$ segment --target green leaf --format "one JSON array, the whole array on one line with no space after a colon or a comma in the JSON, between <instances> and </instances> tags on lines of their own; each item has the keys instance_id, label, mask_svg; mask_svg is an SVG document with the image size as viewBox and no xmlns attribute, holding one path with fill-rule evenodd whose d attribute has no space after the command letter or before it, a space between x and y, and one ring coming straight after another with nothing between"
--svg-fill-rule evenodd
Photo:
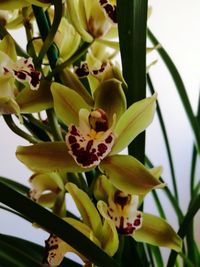
<instances>
[{"instance_id":1,"label":"green leaf","mask_svg":"<svg viewBox=\"0 0 200 267\"><path fill-rule=\"evenodd\" d=\"M90 227L93 231L95 233L96 237L98 237L100 230L101 232L102 226L101 219L98 212L88 195L83 191L78 188L75 184L71 183L67 183L65 187L67 187L66 188L72 197L75 202L78 209L82 217L84 223Z\"/></svg>"},{"instance_id":2,"label":"green leaf","mask_svg":"<svg viewBox=\"0 0 200 267\"><path fill-rule=\"evenodd\" d=\"M20 193L25 194L23 195L27 195L27 193L28 193L30 189L22 184L19 183L13 180L3 177L0 176L0 182L4 183L14 189Z\"/></svg>"},{"instance_id":3,"label":"green leaf","mask_svg":"<svg viewBox=\"0 0 200 267\"><path fill-rule=\"evenodd\" d=\"M135 103L129 107L127 111L124 112L117 123L115 128L114 129L114 133L115 133L117 137L114 144L112 149L111 154L116 154L126 148L136 136L146 129L146 128L152 121L154 114L156 106L156 93L152 96L142 100Z\"/></svg>"},{"instance_id":4,"label":"green leaf","mask_svg":"<svg viewBox=\"0 0 200 267\"><path fill-rule=\"evenodd\" d=\"M20 107L21 113L30 113L39 112L46 109L53 107L53 101L51 93L50 88L51 83L49 81L43 80L40 82L40 86L38 90L30 90L30 88L26 88L24 89L17 95L16 100L16 101Z\"/></svg>"},{"instance_id":5,"label":"green leaf","mask_svg":"<svg viewBox=\"0 0 200 267\"><path fill-rule=\"evenodd\" d=\"M132 194L139 195L147 193L154 188L162 187L166 184L163 184L155 177L151 174L145 166L132 156L128 155L116 155L112 156L109 156L101 162L100 166L100 170L106 175L112 184L120 190Z\"/></svg>"},{"instance_id":6,"label":"green leaf","mask_svg":"<svg viewBox=\"0 0 200 267\"><path fill-rule=\"evenodd\" d=\"M72 156L68 153L67 148L65 142L46 142L44 143L39 143L34 145L28 146L20 146L17 148L16 155L18 159L30 169L36 172L48 172L57 171L78 172L84 172L90 170L86 168L84 168L84 169L77 165Z\"/></svg>"},{"instance_id":7,"label":"green leaf","mask_svg":"<svg viewBox=\"0 0 200 267\"><path fill-rule=\"evenodd\" d=\"M117 0L117 15L120 47L122 63L123 75L126 82L128 86L127 101L128 106L135 102L145 98L146 96L146 38L147 18L148 0ZM145 133L141 133L134 141L130 143L128 149L130 154L135 157L143 163L144 163L145 139Z\"/></svg>"},{"instance_id":8,"label":"green leaf","mask_svg":"<svg viewBox=\"0 0 200 267\"><path fill-rule=\"evenodd\" d=\"M19 265L16 265L21 267L24 262L25 262L24 258L29 257L39 264L37 265L29 265L29 267L36 266L42 266L41 262L44 256L45 251L43 247L39 245L23 239L11 236L0 234L1 251L0 252L0 260L1 264L3 259L5 262L4 266L8 266L10 267L14 266L10 264L17 264ZM64 259L60 266L61 267L67 266L72 267L78 267L81 265L69 259L65 258ZM13 255L13 250L16 256L14 259ZM20 262L18 264L17 262L20 258ZM27 267L27 265L23 265L25 266Z\"/></svg>"},{"instance_id":9,"label":"green leaf","mask_svg":"<svg viewBox=\"0 0 200 267\"><path fill-rule=\"evenodd\" d=\"M162 58L170 73L176 86L176 88L179 94L187 115L190 123L193 130L193 134L194 134L196 140L196 144L198 148L198 151L200 151L200 126L198 121L193 112L192 107L189 100L186 89L183 82L181 77L175 65L170 57L163 47L161 47L158 51L158 52ZM159 42L150 30L148 30L148 36L154 45L157 45Z\"/></svg>"},{"instance_id":10,"label":"green leaf","mask_svg":"<svg viewBox=\"0 0 200 267\"><path fill-rule=\"evenodd\" d=\"M76 125L80 124L79 123L79 111L82 107L83 108L90 110L91 108L83 99L80 95L73 90L69 88L58 83L53 82L51 87L52 95L53 93L54 105L55 111L57 115L62 121L68 125L72 123Z\"/></svg>"},{"instance_id":11,"label":"green leaf","mask_svg":"<svg viewBox=\"0 0 200 267\"><path fill-rule=\"evenodd\" d=\"M95 264L99 266L110 267L120 267L116 262L85 236L63 220L37 204L26 197L17 192L8 186L0 182L0 201L6 205L14 209L30 218L34 222L38 224L43 228L50 232L52 232L73 247L91 261Z\"/></svg>"},{"instance_id":12,"label":"green leaf","mask_svg":"<svg viewBox=\"0 0 200 267\"><path fill-rule=\"evenodd\" d=\"M148 243L157 246L162 246L167 247L176 251L180 253L182 245L182 240L175 232L172 228L165 220L153 215L145 213L144 212L142 216L143 218L142 227L136 231L133 235L133 237L136 241Z\"/></svg>"},{"instance_id":13,"label":"green leaf","mask_svg":"<svg viewBox=\"0 0 200 267\"><path fill-rule=\"evenodd\" d=\"M108 117L111 121L110 125L112 125L113 115L116 114L116 119L120 119L118 118L125 112L126 108L126 100L121 84L121 82L116 79L110 79L100 83L99 87L95 90L94 94L95 108L102 108L106 113Z\"/></svg>"}]
</instances>

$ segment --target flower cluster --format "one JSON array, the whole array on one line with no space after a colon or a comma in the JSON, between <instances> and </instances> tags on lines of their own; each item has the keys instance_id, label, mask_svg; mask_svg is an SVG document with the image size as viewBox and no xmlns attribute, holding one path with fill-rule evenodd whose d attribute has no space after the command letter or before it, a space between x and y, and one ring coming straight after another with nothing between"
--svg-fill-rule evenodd
<instances>
[{"instance_id":1,"label":"flower cluster","mask_svg":"<svg viewBox=\"0 0 200 267\"><path fill-rule=\"evenodd\" d=\"M132 141L149 126L153 119L156 107L157 93L127 106L127 87L120 68L113 59L120 49L117 41L112 39L117 37L117 22L116 1L106 0L69 0L63 3L63 15L52 43L59 51L54 69L50 69L49 58L40 58L40 53L45 50L43 44L47 43L49 37L43 43L39 37L29 40L32 58L27 54L27 58L18 56L14 40L7 34L0 43L0 84L0 114L17 114L23 124L37 137L35 144L17 147L16 155L19 160L35 173L29 178L31 189L28 196L39 204L50 209L68 223L82 233L110 256L114 256L119 247L119 235L130 236L137 241L159 246L164 246L180 252L181 246L181 239L166 221L156 216L144 212L139 209L146 195L151 191L166 186L159 179L161 171L160 167L149 169L137 159L125 151ZM15 15L9 10L9 19L4 20L5 25L20 25L24 24L23 15L27 11L30 24L32 19L31 4L42 7L49 13L49 22L53 20L54 9L50 5L51 1L13 1L9 0L6 5L3 0L0 6L10 10L12 5L18 10L19 17L17 21ZM52 232L46 242L46 251L43 263L55 266L60 265L66 252L75 252L87 265L88 259ZM80 218L74 218L67 216L65 195L71 195L80 213ZM41 115L27 116L28 113L39 113L47 109L47 118L43 119ZM87 51L79 53L80 46L88 42ZM92 173L92 183L87 179ZM112 47L112 51L108 50L106 45Z\"/></svg>"}]
</instances>

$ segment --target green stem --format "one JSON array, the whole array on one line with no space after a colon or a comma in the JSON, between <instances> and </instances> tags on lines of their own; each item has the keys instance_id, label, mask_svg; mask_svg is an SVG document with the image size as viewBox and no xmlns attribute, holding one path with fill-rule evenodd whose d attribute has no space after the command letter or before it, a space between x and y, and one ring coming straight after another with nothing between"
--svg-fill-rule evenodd
<instances>
[{"instance_id":1,"label":"green stem","mask_svg":"<svg viewBox=\"0 0 200 267\"><path fill-rule=\"evenodd\" d=\"M161 129L162 131L165 144L167 152L169 163L172 178L172 182L175 196L178 202L178 193L175 174L174 168L171 151L168 139L167 133L164 122L161 110L158 101L157 103L157 113L160 124ZM150 90L153 95L155 92L154 87L152 81L150 77L151 76L147 74L147 82Z\"/></svg>"},{"instance_id":2,"label":"green stem","mask_svg":"<svg viewBox=\"0 0 200 267\"><path fill-rule=\"evenodd\" d=\"M200 125L197 119L194 115L184 84L180 75L175 65L168 54L164 49L163 47L158 49L158 52L162 58L168 69L171 75L176 86L176 88L180 96L182 103L183 104L190 123L193 130L193 133L195 137L196 142L197 150L200 151ZM150 30L148 30L148 36L154 45L158 45L159 42Z\"/></svg>"},{"instance_id":3,"label":"green stem","mask_svg":"<svg viewBox=\"0 0 200 267\"><path fill-rule=\"evenodd\" d=\"M71 65L84 55L87 51L89 47L90 47L92 43L87 43L85 42L74 54L74 55L62 63L58 65L48 74L47 79L49 79L49 80L54 76L60 72L65 68Z\"/></svg>"},{"instance_id":4,"label":"green stem","mask_svg":"<svg viewBox=\"0 0 200 267\"><path fill-rule=\"evenodd\" d=\"M200 208L200 195L198 195L193 203L190 207L180 226L178 233L179 236L183 239L187 233L189 225L190 225L193 220L194 217L197 212ZM167 267L173 267L176 260L177 254L177 252L173 251L171 251L170 255L168 260Z\"/></svg>"},{"instance_id":5,"label":"green stem","mask_svg":"<svg viewBox=\"0 0 200 267\"><path fill-rule=\"evenodd\" d=\"M34 5L32 6L33 10L37 23L42 39L45 42L46 39L50 30L50 26L47 18L44 11L41 7L35 6ZM47 56L49 60L49 63L52 69L55 68L58 56L57 50L55 46L54 45L50 45L52 46L48 47ZM38 61L38 65L40 65L42 63Z\"/></svg>"},{"instance_id":6,"label":"green stem","mask_svg":"<svg viewBox=\"0 0 200 267\"><path fill-rule=\"evenodd\" d=\"M52 1L55 8L54 15L54 17L52 25L50 29L49 30L48 34L45 39L42 47L39 53L38 57L38 61L41 63L45 55L49 49L52 44L54 40L54 38L56 34L62 17L62 10L63 6L62 4L62 0L54 0Z\"/></svg>"},{"instance_id":7,"label":"green stem","mask_svg":"<svg viewBox=\"0 0 200 267\"><path fill-rule=\"evenodd\" d=\"M32 143L37 143L41 141L41 140L38 139L28 134L19 128L14 122L11 115L3 115L3 117L7 125L14 133L23 138Z\"/></svg>"},{"instance_id":8,"label":"green stem","mask_svg":"<svg viewBox=\"0 0 200 267\"><path fill-rule=\"evenodd\" d=\"M55 115L55 113L53 109L50 109L46 110L46 111L48 118L48 122L50 126L53 136L55 141L63 141L63 137L61 133L61 129L59 124Z\"/></svg>"},{"instance_id":9,"label":"green stem","mask_svg":"<svg viewBox=\"0 0 200 267\"><path fill-rule=\"evenodd\" d=\"M25 29L27 40L28 41L27 44L26 48L28 53L29 53L29 54L33 59L34 64L35 64L36 54L34 46L32 42L33 37L32 35L33 31L33 27L30 21L29 16L27 19L27 9L26 7L22 9L23 19L23 24Z\"/></svg>"}]
</instances>

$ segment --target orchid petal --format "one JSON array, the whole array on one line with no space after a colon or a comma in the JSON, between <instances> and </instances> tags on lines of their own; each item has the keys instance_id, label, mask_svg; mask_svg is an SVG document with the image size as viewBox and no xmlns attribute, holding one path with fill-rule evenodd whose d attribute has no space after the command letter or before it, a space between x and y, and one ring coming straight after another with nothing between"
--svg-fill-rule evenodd
<instances>
[{"instance_id":1,"label":"orchid petal","mask_svg":"<svg viewBox=\"0 0 200 267\"><path fill-rule=\"evenodd\" d=\"M53 234L51 234L49 238L45 241L46 247L46 254L43 262L54 266L59 266L62 261L64 257L64 256L67 252L71 252L75 253L86 263L87 259L72 247L65 242L64 241ZM65 221L74 227L82 233L91 240L98 246L101 247L101 245L97 238L94 235L89 227L81 222L72 218L64 218L64 222Z\"/></svg>"},{"instance_id":2,"label":"orchid petal","mask_svg":"<svg viewBox=\"0 0 200 267\"><path fill-rule=\"evenodd\" d=\"M102 161L100 165L100 169L108 178L113 185L120 190L127 193L132 194L139 195L147 193L154 188L158 188L164 186L160 181L151 174L145 166L132 156L126 155L116 155L112 156L109 156Z\"/></svg>"},{"instance_id":3,"label":"orchid petal","mask_svg":"<svg viewBox=\"0 0 200 267\"><path fill-rule=\"evenodd\" d=\"M23 0L1 0L0 3L0 9L5 10L10 10L17 9L28 6L29 5L30 5L27 1Z\"/></svg>"},{"instance_id":4,"label":"orchid petal","mask_svg":"<svg viewBox=\"0 0 200 267\"><path fill-rule=\"evenodd\" d=\"M104 219L104 221L100 239L102 244L102 248L108 255L113 256L116 252L119 246L119 241L117 231L115 226L113 222L107 213L107 208L108 208L106 203L102 201L98 201L97 206L98 209Z\"/></svg>"},{"instance_id":5,"label":"orchid petal","mask_svg":"<svg viewBox=\"0 0 200 267\"><path fill-rule=\"evenodd\" d=\"M156 93L152 96L137 102L130 106L126 112L122 115L117 123L115 128L114 131L116 133L117 137L111 153L112 154L116 154L128 146L135 137L140 133L145 130L145 129L151 122L153 118L156 106Z\"/></svg>"},{"instance_id":6,"label":"orchid petal","mask_svg":"<svg viewBox=\"0 0 200 267\"><path fill-rule=\"evenodd\" d=\"M97 237L101 231L102 226L101 219L94 205L87 194L76 186L75 184L71 183L67 183L65 186L68 191L74 200L79 211L82 217L84 223L90 227L93 231Z\"/></svg>"},{"instance_id":7,"label":"orchid petal","mask_svg":"<svg viewBox=\"0 0 200 267\"><path fill-rule=\"evenodd\" d=\"M79 121L79 110L82 108L88 109L90 110L91 108L83 99L80 95L73 90L69 88L58 83L54 82L55 83L52 83L51 89L54 101L54 107L56 112L58 116L62 121L68 125L72 123L76 125L78 125Z\"/></svg>"},{"instance_id":8,"label":"orchid petal","mask_svg":"<svg viewBox=\"0 0 200 267\"><path fill-rule=\"evenodd\" d=\"M52 173L39 173L35 174L30 177L29 181L31 185L31 190L29 193L30 198L36 201L40 201L42 197L42 194L46 191L51 191L55 196L62 190L64 190L64 185L62 180L58 173Z\"/></svg>"},{"instance_id":9,"label":"orchid petal","mask_svg":"<svg viewBox=\"0 0 200 267\"><path fill-rule=\"evenodd\" d=\"M34 5L42 7L48 7L49 4L50 6L51 2L50 0L25 0L28 2L32 5Z\"/></svg>"},{"instance_id":10,"label":"orchid petal","mask_svg":"<svg viewBox=\"0 0 200 267\"><path fill-rule=\"evenodd\" d=\"M145 213L143 213L143 220L142 227L132 235L135 240L139 242L143 242L158 246L162 246L167 247L176 251L179 252L181 251L182 242L181 238L177 235L173 229L165 220L153 215Z\"/></svg>"},{"instance_id":11,"label":"orchid petal","mask_svg":"<svg viewBox=\"0 0 200 267\"><path fill-rule=\"evenodd\" d=\"M17 95L16 100L21 109L21 113L30 113L39 112L46 109L53 107L53 100L50 89L50 82L45 80L43 80L40 82L40 86L38 90L30 90L29 88L25 88Z\"/></svg>"},{"instance_id":12,"label":"orchid petal","mask_svg":"<svg viewBox=\"0 0 200 267\"><path fill-rule=\"evenodd\" d=\"M115 136L113 135L112 131L108 126L108 122L107 117L104 111L100 109L97 109L91 112L86 109L81 109L79 112L79 128L75 125L71 124L68 129L68 132L66 136L66 143L69 150L69 154L73 157L77 164L83 167L83 168L88 167L97 166L103 158L104 158L110 153L114 140Z\"/></svg>"},{"instance_id":13,"label":"orchid petal","mask_svg":"<svg viewBox=\"0 0 200 267\"><path fill-rule=\"evenodd\" d=\"M15 114L19 115L20 113L20 108L16 101L12 98L8 97L0 97L0 114Z\"/></svg>"},{"instance_id":14,"label":"orchid petal","mask_svg":"<svg viewBox=\"0 0 200 267\"><path fill-rule=\"evenodd\" d=\"M68 0L67 3L68 14L73 25L77 31L81 36L84 41L89 43L93 41L93 37L88 33L84 27L84 26L80 18L79 19L79 14L77 9L77 5L78 5L77 1L73 0Z\"/></svg>"},{"instance_id":15,"label":"orchid petal","mask_svg":"<svg viewBox=\"0 0 200 267\"><path fill-rule=\"evenodd\" d=\"M159 167L155 167L147 170L150 172L159 182L160 175L161 177L162 170L162 166L157 166ZM141 205L143 201L145 196L147 195L145 194L141 195L139 197L139 205L138 205L140 208L140 204ZM167 185L163 183L163 187L165 185Z\"/></svg>"},{"instance_id":16,"label":"orchid petal","mask_svg":"<svg viewBox=\"0 0 200 267\"><path fill-rule=\"evenodd\" d=\"M108 201L109 194L110 196L114 190L117 190L114 187L105 175L100 175L97 179L94 185L94 188L93 193L95 197L96 200L102 200L106 202Z\"/></svg>"},{"instance_id":17,"label":"orchid petal","mask_svg":"<svg viewBox=\"0 0 200 267\"><path fill-rule=\"evenodd\" d=\"M64 60L66 60L70 58L74 53L77 49L80 43L81 38L80 37L80 36L75 30L73 26L69 23L65 17L62 17L62 19L55 37L55 43L58 45L60 53L60 57Z\"/></svg>"},{"instance_id":18,"label":"orchid petal","mask_svg":"<svg viewBox=\"0 0 200 267\"><path fill-rule=\"evenodd\" d=\"M20 146L17 148L16 155L18 159L30 169L36 172L47 172L58 171L77 172L81 172L89 170L91 169L88 169L82 168L77 165L74 160L68 152L67 153L67 148L65 142L47 142L43 143L39 143L34 145L28 146Z\"/></svg>"},{"instance_id":19,"label":"orchid petal","mask_svg":"<svg viewBox=\"0 0 200 267\"><path fill-rule=\"evenodd\" d=\"M16 61L17 57L16 51L15 49L15 45L13 40L11 36L7 34L0 43L0 51L2 51L4 53L14 61Z\"/></svg>"},{"instance_id":20,"label":"orchid petal","mask_svg":"<svg viewBox=\"0 0 200 267\"><path fill-rule=\"evenodd\" d=\"M118 120L121 115L125 112L126 108L126 100L121 84L121 82L116 79L112 79L102 82L100 85L95 91L94 94L95 108L102 108L106 113L110 121L113 119L113 115L116 114L116 120Z\"/></svg>"},{"instance_id":21,"label":"orchid petal","mask_svg":"<svg viewBox=\"0 0 200 267\"><path fill-rule=\"evenodd\" d=\"M94 102L91 96L88 92L86 88L83 85L78 78L76 74L75 74L70 70L67 68L60 73L60 77L62 81L63 85L67 86L68 87L78 93L85 101L89 106L93 106L94 104Z\"/></svg>"}]
</instances>

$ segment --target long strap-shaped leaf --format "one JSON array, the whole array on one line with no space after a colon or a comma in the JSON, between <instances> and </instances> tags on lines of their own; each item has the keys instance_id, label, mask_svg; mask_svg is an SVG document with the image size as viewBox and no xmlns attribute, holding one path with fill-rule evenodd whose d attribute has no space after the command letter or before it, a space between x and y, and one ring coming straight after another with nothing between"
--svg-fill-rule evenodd
<instances>
[{"instance_id":1,"label":"long strap-shaped leaf","mask_svg":"<svg viewBox=\"0 0 200 267\"><path fill-rule=\"evenodd\" d=\"M127 97L127 102L128 106L137 101L145 98L146 94L146 33L147 11L147 0L117 0L117 15L119 35L119 39L123 73L124 78L128 86ZM142 244L140 245L135 244L130 238L125 238L124 247L122 255L122 266L147 266L148 262L146 254L144 252L144 248ZM144 164L145 138L144 132L136 137L132 143L128 147L129 154L135 157Z\"/></svg>"},{"instance_id":2,"label":"long strap-shaped leaf","mask_svg":"<svg viewBox=\"0 0 200 267\"><path fill-rule=\"evenodd\" d=\"M117 14L121 55L122 63L123 75L128 86L127 99L128 106L130 106L133 102L138 101L146 97L146 32L147 10L147 0L117 0ZM143 132L130 144L129 149L129 153L134 156L141 161L144 162L144 152L145 136Z\"/></svg>"},{"instance_id":3,"label":"long strap-shaped leaf","mask_svg":"<svg viewBox=\"0 0 200 267\"><path fill-rule=\"evenodd\" d=\"M179 94L189 120L196 140L196 145L198 149L196 150L200 151L200 126L197 119L194 114L188 97L185 86L179 73L175 65L170 57L163 47L158 49L158 52L162 58L168 69L171 75L176 86L176 88ZM148 30L148 36L154 45L157 45L159 42L150 30Z\"/></svg>"},{"instance_id":4,"label":"long strap-shaped leaf","mask_svg":"<svg viewBox=\"0 0 200 267\"><path fill-rule=\"evenodd\" d=\"M189 209L182 222L179 229L178 234L182 239L186 236L188 229L188 228L191 224L195 215L200 208L200 193L193 202L192 205L190 205ZM167 265L167 267L173 267L177 256L177 252L173 251L171 251Z\"/></svg>"},{"instance_id":5,"label":"long strap-shaped leaf","mask_svg":"<svg viewBox=\"0 0 200 267\"><path fill-rule=\"evenodd\" d=\"M0 201L10 207L25 215L45 229L50 232L52 232L63 240L69 244L82 254L92 262L98 266L107 267L113 266L114 267L119 267L118 263L115 261L86 237L69 224L39 205L12 189L12 188L1 182L0 183Z\"/></svg>"}]
</instances>

